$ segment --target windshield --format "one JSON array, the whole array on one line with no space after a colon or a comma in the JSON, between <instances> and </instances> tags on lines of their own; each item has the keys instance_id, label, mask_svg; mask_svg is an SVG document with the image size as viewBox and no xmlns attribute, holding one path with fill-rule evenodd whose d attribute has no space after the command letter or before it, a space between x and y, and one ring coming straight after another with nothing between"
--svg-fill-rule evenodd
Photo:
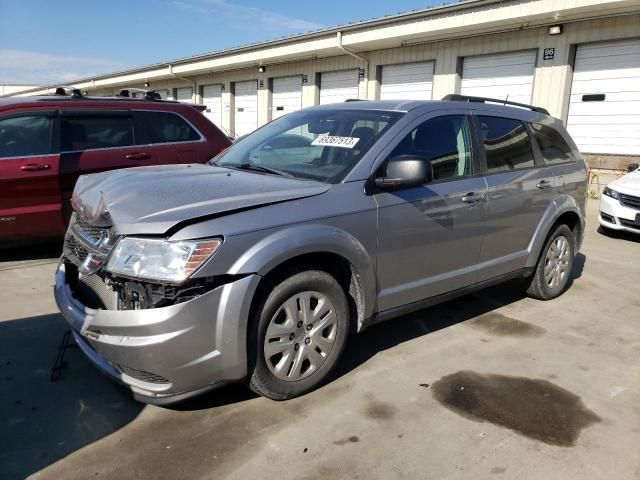
<instances>
[{"instance_id":1,"label":"windshield","mask_svg":"<svg viewBox=\"0 0 640 480\"><path fill-rule=\"evenodd\" d=\"M238 141L230 148L215 159L215 165L284 175L330 183L339 183L380 137L403 114L398 112L386 112L366 110L320 109L293 113L277 119Z\"/></svg>"}]
</instances>

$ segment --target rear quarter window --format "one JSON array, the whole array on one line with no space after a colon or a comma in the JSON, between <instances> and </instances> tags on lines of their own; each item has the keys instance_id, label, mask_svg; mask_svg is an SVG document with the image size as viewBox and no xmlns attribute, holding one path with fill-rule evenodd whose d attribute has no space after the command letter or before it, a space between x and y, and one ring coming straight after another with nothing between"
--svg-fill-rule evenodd
<instances>
[{"instance_id":1,"label":"rear quarter window","mask_svg":"<svg viewBox=\"0 0 640 480\"><path fill-rule=\"evenodd\" d=\"M539 146L541 154L545 164L557 164L571 162L575 160L570 147L562 136L558 131L551 127L544 125L533 123L531 125L534 136Z\"/></svg>"},{"instance_id":2,"label":"rear quarter window","mask_svg":"<svg viewBox=\"0 0 640 480\"><path fill-rule=\"evenodd\" d=\"M488 173L495 173L511 171L535 166L535 161L532 143L526 128L522 121L518 120L498 117L478 116L479 137L486 153L487 169Z\"/></svg>"},{"instance_id":3,"label":"rear quarter window","mask_svg":"<svg viewBox=\"0 0 640 480\"><path fill-rule=\"evenodd\" d=\"M142 130L142 134L138 143L169 143L197 141L201 139L200 135L186 120L176 113L171 112L149 111L135 111L134 115L136 119L138 127Z\"/></svg>"}]
</instances>

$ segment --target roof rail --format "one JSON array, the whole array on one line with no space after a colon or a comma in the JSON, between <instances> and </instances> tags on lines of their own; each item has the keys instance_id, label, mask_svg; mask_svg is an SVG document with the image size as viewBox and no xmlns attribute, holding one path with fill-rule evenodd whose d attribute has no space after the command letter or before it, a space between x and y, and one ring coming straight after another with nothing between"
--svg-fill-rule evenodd
<instances>
[{"instance_id":1,"label":"roof rail","mask_svg":"<svg viewBox=\"0 0 640 480\"><path fill-rule=\"evenodd\" d=\"M116 95L122 97L131 97L131 92L141 93L145 94L144 95L143 99L151 101L163 100L160 94L152 90L148 90L137 88L129 88L127 89L123 89Z\"/></svg>"},{"instance_id":2,"label":"roof rail","mask_svg":"<svg viewBox=\"0 0 640 480\"><path fill-rule=\"evenodd\" d=\"M346 103L347 102L355 102L364 101L363 99L353 98L349 98L343 101Z\"/></svg>"},{"instance_id":3,"label":"roof rail","mask_svg":"<svg viewBox=\"0 0 640 480\"><path fill-rule=\"evenodd\" d=\"M481 97L470 96L455 94L448 94L441 100L446 101L462 101L478 103L487 103L487 102L506 105L514 106L528 109L532 111L546 115L549 115L549 111L544 108L526 104L504 100Z\"/></svg>"},{"instance_id":4,"label":"roof rail","mask_svg":"<svg viewBox=\"0 0 640 480\"><path fill-rule=\"evenodd\" d=\"M70 95L72 98L76 99L83 98L83 94L81 90L75 87L64 86L56 87L55 95L64 96Z\"/></svg>"}]
</instances>

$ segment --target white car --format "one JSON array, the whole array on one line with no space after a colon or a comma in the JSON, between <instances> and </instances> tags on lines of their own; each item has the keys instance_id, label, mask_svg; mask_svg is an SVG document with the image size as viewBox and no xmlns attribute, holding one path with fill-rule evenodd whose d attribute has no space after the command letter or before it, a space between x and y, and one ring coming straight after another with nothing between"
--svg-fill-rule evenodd
<instances>
[{"instance_id":1,"label":"white car","mask_svg":"<svg viewBox=\"0 0 640 480\"><path fill-rule=\"evenodd\" d=\"M606 185L600 200L600 210L599 221L601 226L613 230L622 230L638 234L640 234L640 168L639 168Z\"/></svg>"}]
</instances>

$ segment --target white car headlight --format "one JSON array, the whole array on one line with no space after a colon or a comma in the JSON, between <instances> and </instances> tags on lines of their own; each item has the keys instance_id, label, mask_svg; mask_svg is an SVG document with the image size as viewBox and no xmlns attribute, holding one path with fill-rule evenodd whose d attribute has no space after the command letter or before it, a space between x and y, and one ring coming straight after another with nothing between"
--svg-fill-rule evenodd
<instances>
[{"instance_id":1,"label":"white car headlight","mask_svg":"<svg viewBox=\"0 0 640 480\"><path fill-rule=\"evenodd\" d=\"M196 240L192 241L169 241L158 239L152 239L125 237L119 240L111 254L105 269L112 273L130 277L174 283L180 283L184 281L213 255L222 243L221 239Z\"/></svg>"},{"instance_id":2,"label":"white car headlight","mask_svg":"<svg viewBox=\"0 0 640 480\"><path fill-rule=\"evenodd\" d=\"M615 190L611 189L610 187L606 186L603 191L603 194L610 197L615 199L619 199L619 193Z\"/></svg>"}]
</instances>

